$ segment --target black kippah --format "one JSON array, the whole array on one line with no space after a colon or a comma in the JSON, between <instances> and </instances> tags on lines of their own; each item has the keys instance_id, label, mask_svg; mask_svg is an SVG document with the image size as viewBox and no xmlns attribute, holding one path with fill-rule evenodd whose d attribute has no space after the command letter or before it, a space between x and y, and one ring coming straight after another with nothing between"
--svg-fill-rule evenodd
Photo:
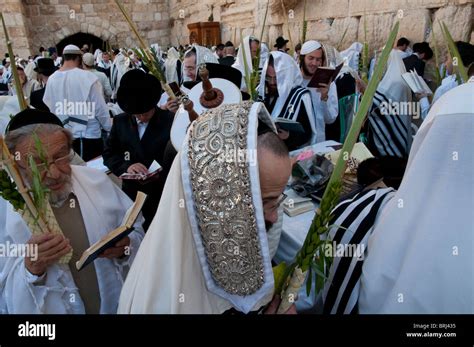
<instances>
[{"instance_id":1,"label":"black kippah","mask_svg":"<svg viewBox=\"0 0 474 347\"><path fill-rule=\"evenodd\" d=\"M63 127L61 120L55 115L49 112L40 110L28 108L18 113L13 117L11 119L6 129L5 133L15 130L28 125L35 124L52 124L57 125Z\"/></svg>"}]
</instances>

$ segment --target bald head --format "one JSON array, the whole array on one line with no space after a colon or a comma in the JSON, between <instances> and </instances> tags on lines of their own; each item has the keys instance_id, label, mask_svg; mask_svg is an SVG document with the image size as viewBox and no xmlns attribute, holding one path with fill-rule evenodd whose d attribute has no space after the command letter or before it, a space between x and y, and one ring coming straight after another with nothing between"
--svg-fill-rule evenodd
<instances>
[{"instance_id":1,"label":"bald head","mask_svg":"<svg viewBox=\"0 0 474 347\"><path fill-rule=\"evenodd\" d=\"M267 229L278 220L278 201L285 188L291 173L291 163L287 147L281 139L274 132L268 132L258 136L257 149L257 153L259 166L260 186L261 190L264 214L264 218L267 226Z\"/></svg>"}]
</instances>

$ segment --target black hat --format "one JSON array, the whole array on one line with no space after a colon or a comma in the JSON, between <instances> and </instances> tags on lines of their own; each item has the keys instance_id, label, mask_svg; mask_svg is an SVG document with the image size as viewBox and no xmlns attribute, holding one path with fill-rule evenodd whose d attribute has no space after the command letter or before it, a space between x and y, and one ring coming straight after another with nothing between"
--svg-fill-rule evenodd
<instances>
[{"instance_id":1,"label":"black hat","mask_svg":"<svg viewBox=\"0 0 474 347\"><path fill-rule=\"evenodd\" d=\"M206 63L206 67L209 72L209 78L221 78L229 81L233 83L240 89L241 84L242 74L239 70L234 68L230 66L220 64L212 63ZM199 74L197 74L197 80L201 81Z\"/></svg>"},{"instance_id":2,"label":"black hat","mask_svg":"<svg viewBox=\"0 0 474 347\"><path fill-rule=\"evenodd\" d=\"M151 110L154 106L155 107L160 99L162 91L160 82L157 78L138 69L128 71L124 74L120 82L120 86L117 93L117 102L121 109L130 114L141 114Z\"/></svg>"},{"instance_id":3,"label":"black hat","mask_svg":"<svg viewBox=\"0 0 474 347\"><path fill-rule=\"evenodd\" d=\"M50 76L52 74L58 69L54 64L54 63L53 59L47 58L41 58L36 61L36 66L34 69L35 72L40 73L46 76Z\"/></svg>"},{"instance_id":4,"label":"black hat","mask_svg":"<svg viewBox=\"0 0 474 347\"><path fill-rule=\"evenodd\" d=\"M57 125L63 127L61 120L57 116L50 112L34 109L28 108L18 113L13 117L11 119L7 126L5 133L15 130L28 125L37 124L52 124Z\"/></svg>"},{"instance_id":5,"label":"black hat","mask_svg":"<svg viewBox=\"0 0 474 347\"><path fill-rule=\"evenodd\" d=\"M276 39L276 44L273 46L280 49L281 48L290 41L288 40L286 40L281 36Z\"/></svg>"}]
</instances>

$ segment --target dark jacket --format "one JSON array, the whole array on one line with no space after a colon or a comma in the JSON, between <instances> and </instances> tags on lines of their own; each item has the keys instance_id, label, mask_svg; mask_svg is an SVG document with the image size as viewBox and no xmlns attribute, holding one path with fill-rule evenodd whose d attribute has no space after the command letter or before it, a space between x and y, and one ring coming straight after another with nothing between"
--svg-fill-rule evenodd
<instances>
[{"instance_id":1,"label":"dark jacket","mask_svg":"<svg viewBox=\"0 0 474 347\"><path fill-rule=\"evenodd\" d=\"M127 171L128 167L135 163L140 163L148 168L155 159L163 168L158 179L146 184L141 184L131 180L123 180L122 190L134 201L138 190L147 194L148 198L142 211L145 219L145 226L148 227L155 214L174 155L167 155L170 151L172 147L169 143L170 137L170 131L173 120L173 115L169 112L157 108L155 114L150 120L141 140L139 138L137 123L136 118L132 115L124 113L115 117L111 131L106 143L103 155L104 163L115 175L119 176Z\"/></svg>"},{"instance_id":2,"label":"dark jacket","mask_svg":"<svg viewBox=\"0 0 474 347\"><path fill-rule=\"evenodd\" d=\"M424 76L425 62L413 53L412 55L403 59L404 64L408 73L410 71L413 69L422 77Z\"/></svg>"},{"instance_id":3,"label":"dark jacket","mask_svg":"<svg viewBox=\"0 0 474 347\"><path fill-rule=\"evenodd\" d=\"M219 59L218 58L219 64L230 66L232 66L235 62L235 57L231 56L227 56Z\"/></svg>"},{"instance_id":4,"label":"dark jacket","mask_svg":"<svg viewBox=\"0 0 474 347\"><path fill-rule=\"evenodd\" d=\"M44 94L45 92L45 87L40 89L32 92L30 96L30 105L36 109L42 110L45 111L50 111L48 107L43 101Z\"/></svg>"}]
</instances>

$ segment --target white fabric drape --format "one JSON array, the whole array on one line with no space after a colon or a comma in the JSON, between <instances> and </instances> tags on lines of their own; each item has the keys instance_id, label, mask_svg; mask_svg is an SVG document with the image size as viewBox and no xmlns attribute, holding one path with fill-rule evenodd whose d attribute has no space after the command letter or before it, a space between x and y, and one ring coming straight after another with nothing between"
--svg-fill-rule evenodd
<instances>
[{"instance_id":1,"label":"white fabric drape","mask_svg":"<svg viewBox=\"0 0 474 347\"><path fill-rule=\"evenodd\" d=\"M380 214L369 242L367 258L363 268L359 309L361 313L434 313L438 314L459 313L474 313L474 229L472 219L474 207L474 158L472 150L474 146L474 84L468 83L449 91L433 106L414 139L405 175L398 191Z\"/></svg>"},{"instance_id":2,"label":"white fabric drape","mask_svg":"<svg viewBox=\"0 0 474 347\"><path fill-rule=\"evenodd\" d=\"M55 264L47 268L44 284L33 284L37 277L30 274L26 269L23 257L0 257L0 309L7 313L14 313L35 314L40 313L79 314L84 313L84 306L68 266L64 264ZM96 242L110 231L119 226L126 211L133 202L104 174L96 170L80 166L72 166L72 188L79 202L88 238L91 244ZM134 258L144 234L141 225L143 220L140 216L134 226L135 230L129 236L131 241L130 248L130 256L122 260L97 258L91 266L95 266L101 299L100 313L116 313L121 288L129 268ZM0 229L0 242L5 243L24 244L30 239L31 233L22 218L9 205L6 218L6 226L4 230Z\"/></svg>"}]
</instances>

